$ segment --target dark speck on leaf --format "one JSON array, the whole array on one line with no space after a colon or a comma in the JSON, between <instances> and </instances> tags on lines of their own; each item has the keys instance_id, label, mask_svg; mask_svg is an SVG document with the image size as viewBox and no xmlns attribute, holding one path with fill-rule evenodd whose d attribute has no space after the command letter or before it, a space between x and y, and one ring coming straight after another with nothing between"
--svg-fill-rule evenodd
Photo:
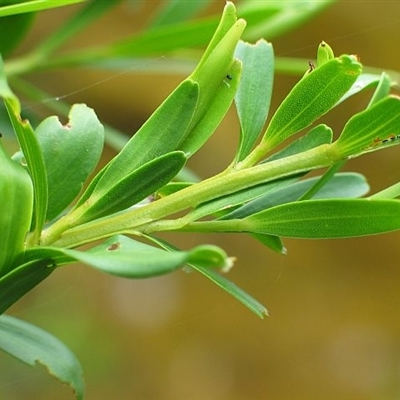
<instances>
[{"instance_id":1,"label":"dark speck on leaf","mask_svg":"<svg viewBox=\"0 0 400 400\"><path fill-rule=\"evenodd\" d=\"M120 248L120 244L121 243L117 242L112 244L107 248L107 250L112 251L116 250Z\"/></svg>"}]
</instances>

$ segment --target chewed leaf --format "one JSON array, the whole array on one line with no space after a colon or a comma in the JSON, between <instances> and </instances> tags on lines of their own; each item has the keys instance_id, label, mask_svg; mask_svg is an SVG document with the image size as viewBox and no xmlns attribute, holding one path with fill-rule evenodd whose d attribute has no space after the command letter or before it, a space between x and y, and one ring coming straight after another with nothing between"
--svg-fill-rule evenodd
<instances>
[{"instance_id":1,"label":"chewed leaf","mask_svg":"<svg viewBox=\"0 0 400 400\"><path fill-rule=\"evenodd\" d=\"M268 149L273 148L280 143L295 133L307 127L335 106L342 96L349 90L360 74L362 69L361 65L354 56L343 55L341 57L332 59L303 77L284 100L272 118L263 139L263 146Z\"/></svg>"},{"instance_id":2,"label":"chewed leaf","mask_svg":"<svg viewBox=\"0 0 400 400\"><path fill-rule=\"evenodd\" d=\"M50 117L46 119L37 127L36 132L45 162L48 180L48 196L49 200L47 214L47 219L51 220L63 211L74 199L82 189L84 183L96 166L102 153L104 140L104 129L92 109L83 104L76 104L71 109L69 116L69 121L66 125L62 125L57 117Z\"/></svg>"},{"instance_id":3,"label":"chewed leaf","mask_svg":"<svg viewBox=\"0 0 400 400\"><path fill-rule=\"evenodd\" d=\"M33 325L10 316L2 315L0 318L0 349L29 365L34 366L38 364L42 365L47 368L50 374L54 376L62 382L71 386L75 393L77 400L83 400L84 389L83 374L82 369L78 361L74 355L65 345L52 335L45 331Z\"/></svg>"}]
</instances>

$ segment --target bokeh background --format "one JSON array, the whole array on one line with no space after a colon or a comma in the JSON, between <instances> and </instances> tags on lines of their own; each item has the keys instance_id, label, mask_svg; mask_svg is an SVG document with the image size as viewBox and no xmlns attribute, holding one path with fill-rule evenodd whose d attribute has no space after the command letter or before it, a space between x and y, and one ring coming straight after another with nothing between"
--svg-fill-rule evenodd
<instances>
[{"instance_id":1,"label":"bokeh background","mask_svg":"<svg viewBox=\"0 0 400 400\"><path fill-rule=\"evenodd\" d=\"M36 324L62 339L77 355L83 366L87 387L87 400L117 399L160 400L362 399L377 400L400 398L400 297L399 232L368 238L317 241L285 240L288 255L282 256L273 253L245 235L169 235L169 239L183 248L211 242L221 246L238 260L228 277L264 303L272 315L261 321L235 300L198 274L179 272L164 277L141 281L130 281L108 276L80 265L62 268L11 309L11 314ZM277 55L313 59L320 40L326 40L337 53L357 53L364 64L382 68L400 70L399 41L400 1L368 1L340 0L307 25L272 42ZM159 74L139 72L134 69L125 73L64 70L33 75L31 79L54 96L64 96L67 102L85 102L96 110L101 120L131 135L184 76L179 73ZM0 362L0 399L15 400L73 399L71 391L49 376L43 368L32 369L1 353ZM160 1L140 1L136 7L124 3L92 27L69 46L81 46L114 39L142 28ZM237 143L238 127L233 109L218 131L203 150L192 159L190 167L204 178L219 171L231 160ZM351 161L345 169L366 173L374 192L400 179L399 149L395 147ZM21 52L50 32L73 11L72 7L42 13L36 21L30 38L21 45ZM356 97L323 119L338 133L350 115L366 106L366 95ZM276 79L272 108L276 107L298 78L278 75ZM206 12L220 12L225 2L217 0ZM106 150L103 163L113 155L112 150ZM26 107L41 107L29 103Z\"/></svg>"}]
</instances>

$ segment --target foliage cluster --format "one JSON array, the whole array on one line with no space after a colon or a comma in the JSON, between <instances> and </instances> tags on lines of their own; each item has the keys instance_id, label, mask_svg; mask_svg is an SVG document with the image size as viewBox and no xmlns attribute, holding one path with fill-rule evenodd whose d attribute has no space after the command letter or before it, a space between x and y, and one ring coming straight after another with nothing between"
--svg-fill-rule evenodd
<instances>
[{"instance_id":1,"label":"foliage cluster","mask_svg":"<svg viewBox=\"0 0 400 400\"><path fill-rule=\"evenodd\" d=\"M159 238L157 232L237 232L249 234L277 253L286 253L282 237L317 239L362 236L392 231L400 228L399 184L365 197L370 187L362 174L338 172L348 159L397 144L400 138L400 99L389 93L393 84L390 75L365 73L356 55L335 56L329 45L323 42L319 46L315 63L311 62L308 70L300 63L303 75L273 115L269 117L274 75L275 58L272 45L261 37L272 38L301 24L328 5L332 1L304 2L304 8L277 1L261 3L248 0L240 3L237 9L230 1L226 4L219 23L217 17L192 19L208 2L197 2L195 7L187 7L186 2L171 1L156 15L148 29L137 35L95 48L65 53L54 53L62 44L120 1L86 1L73 17L27 55L5 61L0 70L0 90L10 122L21 150L10 158L0 141L0 200L7 211L0 216L0 308L1 314L59 267L78 261L109 274L136 279L168 274L186 265L201 273L237 299L260 317L267 315L265 307L221 274L232 266L233 260L219 246L201 245L183 251ZM152 56L207 42L208 46L194 70L168 97L111 161L87 183L102 154L104 142L115 143L121 137L118 132L101 124L93 110L81 103L68 110L68 123L62 125L57 117L46 118L34 128L21 114L20 102L14 89L38 101L46 95L21 78L26 72L62 66L90 66L94 68L125 65L136 58ZM0 319L0 348L29 364L42 363L58 378L72 386L78 399L83 397L82 373L78 361L62 343L41 329L3 314ZM219 125L233 102L236 108L240 124L240 141L234 158L223 172L204 180L189 180L185 171L186 161L203 146ZM6 29L7 35L0 35L0 47L3 57L7 57L31 22L33 13L48 8L76 3L82 0L46 1L33 0L0 7L0 30ZM351 117L335 141L330 126L314 123L322 116L351 96L371 87L374 93L366 109ZM306 177L307 172L325 168L321 176ZM84 250L80 246L103 241ZM297 137L285 146L287 140L300 133ZM57 111L65 115L63 104Z\"/></svg>"}]
</instances>

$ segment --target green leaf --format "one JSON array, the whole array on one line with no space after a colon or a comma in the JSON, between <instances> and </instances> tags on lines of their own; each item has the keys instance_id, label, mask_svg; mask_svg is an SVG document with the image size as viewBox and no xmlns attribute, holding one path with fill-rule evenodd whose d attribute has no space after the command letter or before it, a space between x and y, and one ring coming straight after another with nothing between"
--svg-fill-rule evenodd
<instances>
[{"instance_id":1,"label":"green leaf","mask_svg":"<svg viewBox=\"0 0 400 400\"><path fill-rule=\"evenodd\" d=\"M369 199L392 199L396 198L400 196L400 182L397 183L386 188L370 196L369 195Z\"/></svg>"},{"instance_id":2,"label":"green leaf","mask_svg":"<svg viewBox=\"0 0 400 400\"><path fill-rule=\"evenodd\" d=\"M34 244L39 241L40 234L45 222L48 202L48 190L47 175L43 155L37 138L28 120L22 120L18 112L15 102L10 98L5 98L5 103L11 122L19 143L27 165L33 183L34 195L34 218L32 226L33 231L32 235Z\"/></svg>"},{"instance_id":3,"label":"green leaf","mask_svg":"<svg viewBox=\"0 0 400 400\"><path fill-rule=\"evenodd\" d=\"M393 231L400 229L400 201L394 200L346 199L331 199L327 200L310 200L280 205L250 216L240 221L236 220L239 229L250 232L269 234L286 237L315 239L320 238L338 238L353 237L377 234Z\"/></svg>"},{"instance_id":4,"label":"green leaf","mask_svg":"<svg viewBox=\"0 0 400 400\"><path fill-rule=\"evenodd\" d=\"M306 74L291 91L281 104L273 116L262 141L263 148L268 149L273 148L286 139L294 134L307 127L331 109L350 88L361 72L361 66L353 56L344 55L338 58L332 59L310 73Z\"/></svg>"},{"instance_id":5,"label":"green leaf","mask_svg":"<svg viewBox=\"0 0 400 400\"><path fill-rule=\"evenodd\" d=\"M189 78L193 80L199 84L200 92L198 107L193 123L195 125L206 114L211 103L214 101L215 95L224 80L230 73L234 59L234 55L235 49L246 26L246 22L242 19L236 20L235 9L234 5L228 2L225 8L220 24L197 66Z\"/></svg>"},{"instance_id":6,"label":"green leaf","mask_svg":"<svg viewBox=\"0 0 400 400\"><path fill-rule=\"evenodd\" d=\"M33 209L33 190L31 178L26 170L20 165L11 159L4 147L2 141L0 141L0 204L2 211L0 218L0 277L17 265L25 248L25 244L26 236L30 229Z\"/></svg>"},{"instance_id":7,"label":"green leaf","mask_svg":"<svg viewBox=\"0 0 400 400\"><path fill-rule=\"evenodd\" d=\"M172 151L176 150L187 134L187 130L195 112L199 93L199 89L198 84L190 80L184 80L170 95L130 140L124 148L100 173L102 175L96 185L96 191L106 192L119 181L144 164ZM87 199L95 187L91 185L78 204Z\"/></svg>"},{"instance_id":8,"label":"green leaf","mask_svg":"<svg viewBox=\"0 0 400 400\"><path fill-rule=\"evenodd\" d=\"M45 331L31 324L9 316L3 315L0 318L0 349L29 365L34 366L40 364L46 368L50 374L54 376L62 382L71 386L75 393L77 399L82 400L84 393L83 371L78 361L75 356L65 345L52 335Z\"/></svg>"},{"instance_id":9,"label":"green leaf","mask_svg":"<svg viewBox=\"0 0 400 400\"><path fill-rule=\"evenodd\" d=\"M104 129L92 109L83 104L77 104L72 107L69 116L69 121L63 126L57 117L50 117L46 119L37 127L36 132L46 165L48 184L48 199L47 220L51 220L57 216L72 202L82 189L84 183L96 166L102 154L104 139Z\"/></svg>"},{"instance_id":10,"label":"green leaf","mask_svg":"<svg viewBox=\"0 0 400 400\"><path fill-rule=\"evenodd\" d=\"M179 149L184 151L189 157L202 147L215 131L218 127L231 106L235 94L239 83L241 79L241 63L237 61L234 61L230 70L226 77L222 82L220 86L215 93L213 98L204 115L198 120L180 146Z\"/></svg>"},{"instance_id":11,"label":"green leaf","mask_svg":"<svg viewBox=\"0 0 400 400\"><path fill-rule=\"evenodd\" d=\"M212 269L208 269L195 264L190 264L192 268L199 272L218 286L236 299L240 302L260 318L263 319L264 317L269 315L268 310L257 300L235 284L227 279L216 271Z\"/></svg>"},{"instance_id":12,"label":"green leaf","mask_svg":"<svg viewBox=\"0 0 400 400\"><path fill-rule=\"evenodd\" d=\"M31 0L23 2L6 6L0 7L0 17L19 14L39 11L70 5L86 1L87 0L59 0L55 1L45 0Z\"/></svg>"},{"instance_id":13,"label":"green leaf","mask_svg":"<svg viewBox=\"0 0 400 400\"><path fill-rule=\"evenodd\" d=\"M390 96L381 100L365 110L353 116L346 124L338 140L328 147L327 152L335 157L354 157L360 154L376 150L400 143L400 99L396 96Z\"/></svg>"},{"instance_id":14,"label":"green leaf","mask_svg":"<svg viewBox=\"0 0 400 400\"><path fill-rule=\"evenodd\" d=\"M29 261L19 266L0 278L0 314L1 314L32 289L51 274L53 272L54 268L53 262L47 258L43 259L34 259L33 261Z\"/></svg>"},{"instance_id":15,"label":"green leaf","mask_svg":"<svg viewBox=\"0 0 400 400\"><path fill-rule=\"evenodd\" d=\"M86 252L64 249L58 250L62 253L76 260L84 263L109 274L127 278L145 278L170 273L182 267L187 263L198 263L204 267L211 268L224 268L230 265L231 261L221 249L215 246L208 245L198 246L188 251L179 251L169 252L141 242L134 240L122 235L118 235L107 240L102 244L93 248Z\"/></svg>"},{"instance_id":16,"label":"green leaf","mask_svg":"<svg viewBox=\"0 0 400 400\"><path fill-rule=\"evenodd\" d=\"M378 86L382 80L383 75L386 75L387 79L389 79L389 89L391 84L391 80L387 74L380 74L362 73L357 79L347 93L339 100L338 104L342 103L349 98L365 90Z\"/></svg>"},{"instance_id":17,"label":"green leaf","mask_svg":"<svg viewBox=\"0 0 400 400\"><path fill-rule=\"evenodd\" d=\"M171 152L155 159L130 173L119 181L115 182L113 186L104 190L96 188L86 202L76 208L68 215L65 218L74 222L70 227L92 220L124 210L136 204L147 197L153 194L159 189L168 183L183 167L187 159L183 152Z\"/></svg>"},{"instance_id":18,"label":"green leaf","mask_svg":"<svg viewBox=\"0 0 400 400\"><path fill-rule=\"evenodd\" d=\"M236 158L239 162L249 154L257 139L265 123L269 110L272 92L274 69L274 58L272 45L263 40L260 40L254 45L240 41L235 52L235 57L242 61L243 65L243 70L240 82L235 98L235 102L241 129L241 135L239 149Z\"/></svg>"}]
</instances>

